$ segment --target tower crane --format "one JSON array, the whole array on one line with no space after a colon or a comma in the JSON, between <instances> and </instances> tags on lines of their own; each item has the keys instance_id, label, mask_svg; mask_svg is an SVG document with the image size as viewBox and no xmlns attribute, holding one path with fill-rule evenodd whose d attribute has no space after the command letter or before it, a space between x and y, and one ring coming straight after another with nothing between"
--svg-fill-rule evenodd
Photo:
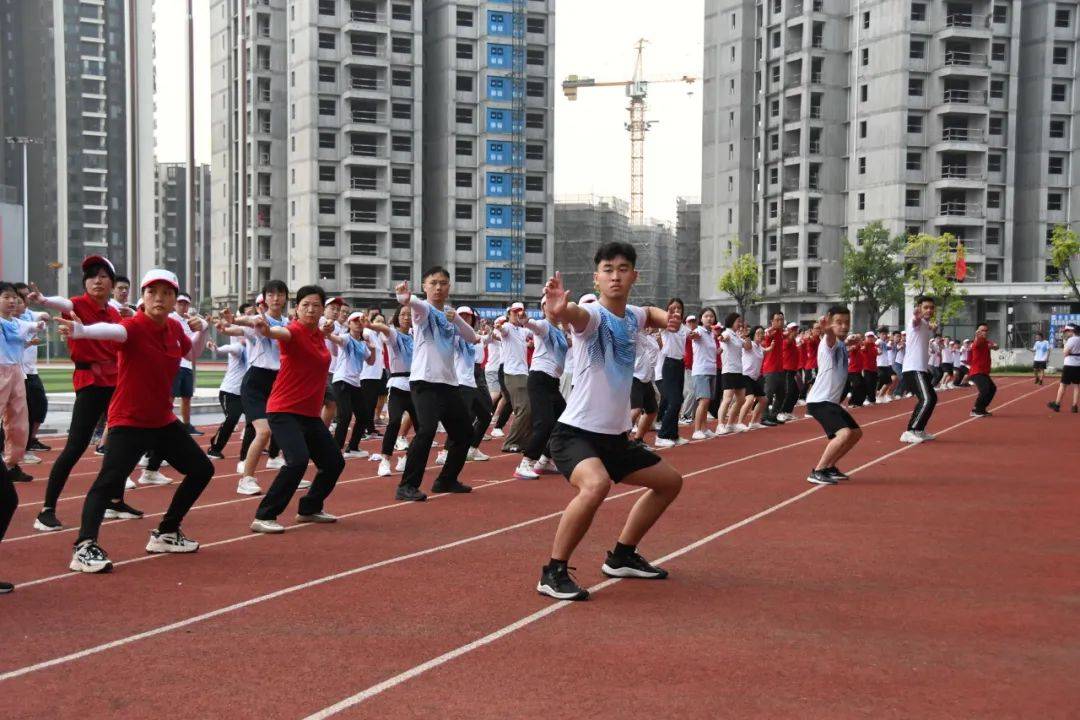
<instances>
[{"instance_id":1,"label":"tower crane","mask_svg":"<svg viewBox=\"0 0 1080 720\"><path fill-rule=\"evenodd\" d=\"M642 224L644 220L643 184L644 168L644 144L645 134L654 122L645 118L646 102L649 84L666 83L684 83L690 86L700 78L687 75L676 78L666 78L651 80L644 80L643 53L646 39L639 39L635 45L637 51L633 77L627 81L611 81L599 82L595 79L570 74L562 84L563 91L568 100L573 101L577 99L578 91L583 88L623 86L630 103L628 107L630 121L624 125L630 134L631 165L630 222L634 224Z\"/></svg>"}]
</instances>

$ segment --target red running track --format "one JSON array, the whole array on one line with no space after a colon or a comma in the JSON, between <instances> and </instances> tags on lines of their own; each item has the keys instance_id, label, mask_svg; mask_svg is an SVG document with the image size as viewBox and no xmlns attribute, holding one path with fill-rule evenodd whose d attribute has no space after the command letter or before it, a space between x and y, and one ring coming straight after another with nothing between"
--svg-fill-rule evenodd
<instances>
[{"instance_id":1,"label":"red running track","mask_svg":"<svg viewBox=\"0 0 1080 720\"><path fill-rule=\"evenodd\" d=\"M471 496L439 497L421 505L393 503L394 478L373 478L374 463L352 460L327 509L344 517L336 526L303 526L276 537L246 532L257 500L235 496L236 474L217 476L185 523L185 531L205 544L194 557L151 557L141 551L154 520L109 522L100 539L119 566L110 576L65 573L73 533L38 535L29 530L45 483L20 486L21 506L0 550L0 575L22 585L0 601L0 682L6 717L326 717L640 717L1070 717L1080 705L1080 542L1074 529L1080 489L1062 465L1061 450L1075 445L1079 419L1044 409L1055 389L1003 378L993 419L969 419L970 391L944 392L931 426L940 439L914 448L898 443L911 401L857 411L867 436L843 465L855 474L850 484L817 489L804 481L824 442L814 421L673 448L664 455L687 476L684 493L642 546L647 557L665 559L673 577L664 582L605 582L598 568L637 492L617 485L574 560L581 583L597 588L588 604L552 604L532 590L569 490L560 478L511 482L514 456L466 466L464 479L478 485ZM151 514L165 510L171 487L133 491L128 499ZM89 457L79 465L66 493L84 494L100 461ZM61 519L77 522L81 500L61 502Z\"/></svg>"}]
</instances>

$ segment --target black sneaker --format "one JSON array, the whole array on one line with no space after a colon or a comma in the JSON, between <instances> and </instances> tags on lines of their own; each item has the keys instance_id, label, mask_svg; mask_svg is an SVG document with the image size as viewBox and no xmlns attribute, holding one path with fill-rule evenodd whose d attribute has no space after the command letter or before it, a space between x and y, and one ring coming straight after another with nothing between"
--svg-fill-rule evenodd
<instances>
[{"instance_id":1,"label":"black sneaker","mask_svg":"<svg viewBox=\"0 0 1080 720\"><path fill-rule=\"evenodd\" d=\"M437 481L432 485L432 493L452 493L463 494L472 492L472 487L455 480L451 483L446 483Z\"/></svg>"},{"instance_id":2,"label":"black sneaker","mask_svg":"<svg viewBox=\"0 0 1080 720\"><path fill-rule=\"evenodd\" d=\"M544 566L536 589L538 593L558 600L571 601L587 600L589 596L588 591L580 587L570 575L569 571L573 569L563 565L554 567Z\"/></svg>"},{"instance_id":3,"label":"black sneaker","mask_svg":"<svg viewBox=\"0 0 1080 720\"><path fill-rule=\"evenodd\" d=\"M807 478L808 482L820 485L834 485L839 481L825 470L813 470Z\"/></svg>"},{"instance_id":4,"label":"black sneaker","mask_svg":"<svg viewBox=\"0 0 1080 720\"><path fill-rule=\"evenodd\" d=\"M1080 413L1080 409L1077 405L1073 405L1071 409L1072 414L1073 413Z\"/></svg>"},{"instance_id":5,"label":"black sneaker","mask_svg":"<svg viewBox=\"0 0 1080 720\"><path fill-rule=\"evenodd\" d=\"M1060 404L1056 402L1052 401L1047 403L1048 407L1055 412L1060 412Z\"/></svg>"},{"instance_id":6,"label":"black sneaker","mask_svg":"<svg viewBox=\"0 0 1080 720\"><path fill-rule=\"evenodd\" d=\"M224 456L222 452L211 448L207 452L207 456L214 459L224 459Z\"/></svg>"},{"instance_id":7,"label":"black sneaker","mask_svg":"<svg viewBox=\"0 0 1080 720\"><path fill-rule=\"evenodd\" d=\"M848 475L844 473L834 466L827 468L822 472L824 472L839 481L846 481L850 479Z\"/></svg>"},{"instance_id":8,"label":"black sneaker","mask_svg":"<svg viewBox=\"0 0 1080 720\"><path fill-rule=\"evenodd\" d=\"M401 501L421 502L426 500L427 496L418 489L409 485L398 486L394 499Z\"/></svg>"},{"instance_id":9,"label":"black sneaker","mask_svg":"<svg viewBox=\"0 0 1080 720\"><path fill-rule=\"evenodd\" d=\"M610 577L625 578L660 579L665 579L668 575L667 571L656 567L647 562L641 555L635 552L625 556L618 555L612 551L608 551L606 560L601 569L604 574Z\"/></svg>"},{"instance_id":10,"label":"black sneaker","mask_svg":"<svg viewBox=\"0 0 1080 720\"><path fill-rule=\"evenodd\" d=\"M94 540L86 540L76 545L69 566L69 570L88 573L110 572L112 568L112 564L104 550Z\"/></svg>"},{"instance_id":11,"label":"black sneaker","mask_svg":"<svg viewBox=\"0 0 1080 720\"><path fill-rule=\"evenodd\" d=\"M0 594L8 594L14 591L14 585L10 583L6 582L0 581Z\"/></svg>"},{"instance_id":12,"label":"black sneaker","mask_svg":"<svg viewBox=\"0 0 1080 720\"><path fill-rule=\"evenodd\" d=\"M30 482L34 479L32 476L25 472L17 465L16 465L8 469L8 478L13 482Z\"/></svg>"},{"instance_id":13,"label":"black sneaker","mask_svg":"<svg viewBox=\"0 0 1080 720\"><path fill-rule=\"evenodd\" d=\"M106 451L106 446L102 444L99 444L95 446L94 454L100 456L104 456Z\"/></svg>"},{"instance_id":14,"label":"black sneaker","mask_svg":"<svg viewBox=\"0 0 1080 720\"><path fill-rule=\"evenodd\" d=\"M189 434L195 436L203 436L205 433L194 426L190 424L187 427Z\"/></svg>"},{"instance_id":15,"label":"black sneaker","mask_svg":"<svg viewBox=\"0 0 1080 720\"><path fill-rule=\"evenodd\" d=\"M121 500L120 502L110 503L105 512L104 519L141 519L143 516L143 512L130 506Z\"/></svg>"},{"instance_id":16,"label":"black sneaker","mask_svg":"<svg viewBox=\"0 0 1080 720\"><path fill-rule=\"evenodd\" d=\"M28 444L27 450L38 452L44 452L51 451L53 447L43 444L39 439L35 438Z\"/></svg>"},{"instance_id":17,"label":"black sneaker","mask_svg":"<svg viewBox=\"0 0 1080 720\"><path fill-rule=\"evenodd\" d=\"M761 419L761 425L768 427L774 427L780 425L781 423L775 420L769 418Z\"/></svg>"},{"instance_id":18,"label":"black sneaker","mask_svg":"<svg viewBox=\"0 0 1080 720\"><path fill-rule=\"evenodd\" d=\"M38 515L33 526L35 530L42 532L52 532L61 530L63 527L57 517L53 509L43 509Z\"/></svg>"}]
</instances>

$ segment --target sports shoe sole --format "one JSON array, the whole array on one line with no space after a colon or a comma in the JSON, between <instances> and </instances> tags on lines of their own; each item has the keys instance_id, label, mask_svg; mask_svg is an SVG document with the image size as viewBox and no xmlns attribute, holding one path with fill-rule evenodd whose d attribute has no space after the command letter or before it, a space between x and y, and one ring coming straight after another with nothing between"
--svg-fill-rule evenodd
<instances>
[{"instance_id":1,"label":"sports shoe sole","mask_svg":"<svg viewBox=\"0 0 1080 720\"><path fill-rule=\"evenodd\" d=\"M152 554L165 554L169 553L176 554L190 554L198 551L199 547L197 543L192 547L183 547L171 545L164 543L156 543L152 541L146 545L146 552Z\"/></svg>"},{"instance_id":2,"label":"sports shoe sole","mask_svg":"<svg viewBox=\"0 0 1080 720\"><path fill-rule=\"evenodd\" d=\"M110 510L105 510L104 519L119 519L130 520L139 519L143 516L128 512L111 510Z\"/></svg>"},{"instance_id":3,"label":"sports shoe sole","mask_svg":"<svg viewBox=\"0 0 1080 720\"><path fill-rule=\"evenodd\" d=\"M518 471L515 471L514 476L515 478L523 480L534 480L539 479L539 475L535 474L527 475L522 473Z\"/></svg>"},{"instance_id":4,"label":"sports shoe sole","mask_svg":"<svg viewBox=\"0 0 1080 720\"><path fill-rule=\"evenodd\" d=\"M111 572L113 566L111 561L97 567L86 565L73 559L69 564L69 568L71 571L94 574Z\"/></svg>"},{"instance_id":5,"label":"sports shoe sole","mask_svg":"<svg viewBox=\"0 0 1080 720\"><path fill-rule=\"evenodd\" d=\"M561 593L550 587L539 582L536 589L539 594L563 601L583 601L588 599L589 595L588 591L583 589L576 593Z\"/></svg>"},{"instance_id":6,"label":"sports shoe sole","mask_svg":"<svg viewBox=\"0 0 1080 720\"><path fill-rule=\"evenodd\" d=\"M272 526L269 527L264 525L257 521L254 521L250 527L251 531L264 534L281 534L285 532L285 528L281 526L274 527Z\"/></svg>"},{"instance_id":7,"label":"sports shoe sole","mask_svg":"<svg viewBox=\"0 0 1080 720\"><path fill-rule=\"evenodd\" d=\"M439 494L467 494L472 492L472 488L467 486L459 485L446 488L435 486L432 487L431 492Z\"/></svg>"},{"instance_id":8,"label":"sports shoe sole","mask_svg":"<svg viewBox=\"0 0 1080 720\"><path fill-rule=\"evenodd\" d=\"M658 573L653 573L632 568L625 567L617 568L613 568L606 563L604 563L601 568L602 572L609 577L618 578L658 579L666 579L665 575Z\"/></svg>"},{"instance_id":9,"label":"sports shoe sole","mask_svg":"<svg viewBox=\"0 0 1080 720\"><path fill-rule=\"evenodd\" d=\"M296 514L296 523L329 524L336 523L338 519L333 516L306 515Z\"/></svg>"},{"instance_id":10,"label":"sports shoe sole","mask_svg":"<svg viewBox=\"0 0 1080 720\"><path fill-rule=\"evenodd\" d=\"M42 523L36 519L33 525L33 529L40 532L54 532L62 530L64 526L60 525L55 527L51 527Z\"/></svg>"}]
</instances>

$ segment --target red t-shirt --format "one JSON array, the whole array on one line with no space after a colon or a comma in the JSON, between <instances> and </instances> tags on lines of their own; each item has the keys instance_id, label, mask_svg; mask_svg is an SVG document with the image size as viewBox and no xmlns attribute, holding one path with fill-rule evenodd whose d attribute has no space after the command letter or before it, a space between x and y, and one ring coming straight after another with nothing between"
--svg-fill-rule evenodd
<instances>
[{"instance_id":1,"label":"red t-shirt","mask_svg":"<svg viewBox=\"0 0 1080 720\"><path fill-rule=\"evenodd\" d=\"M818 365L817 356L821 338L812 336L803 344L807 347L807 351L805 367L809 369L817 369Z\"/></svg>"},{"instance_id":2,"label":"red t-shirt","mask_svg":"<svg viewBox=\"0 0 1080 720\"><path fill-rule=\"evenodd\" d=\"M860 346L857 345L849 348L849 356L848 373L861 373L862 354Z\"/></svg>"},{"instance_id":3,"label":"red t-shirt","mask_svg":"<svg viewBox=\"0 0 1080 720\"><path fill-rule=\"evenodd\" d=\"M325 344L325 337L318 327L309 329L294 320L286 326L291 336L290 342L279 341L281 365L266 406L267 413L289 413L309 417L320 417L325 391L325 379L330 363L330 353Z\"/></svg>"},{"instance_id":4,"label":"red t-shirt","mask_svg":"<svg viewBox=\"0 0 1080 720\"><path fill-rule=\"evenodd\" d=\"M783 370L788 371L794 371L799 369L799 360L798 347L794 338L783 340Z\"/></svg>"},{"instance_id":5,"label":"red t-shirt","mask_svg":"<svg viewBox=\"0 0 1080 720\"><path fill-rule=\"evenodd\" d=\"M112 342L87 339L73 339L69 337L68 342L70 358L76 364L88 363L92 365L91 369L75 369L73 373L73 386L76 391L88 386L95 386L113 387L117 385L117 344ZM119 323L121 318L117 310L106 303L103 307L87 294L69 299L73 305L73 312L63 314L66 319L78 318L82 324L87 326L102 322Z\"/></svg>"},{"instance_id":6,"label":"red t-shirt","mask_svg":"<svg viewBox=\"0 0 1080 720\"><path fill-rule=\"evenodd\" d=\"M864 343L861 350L862 362L861 370L864 372L869 371L876 372L876 359L878 354L876 345L873 343Z\"/></svg>"},{"instance_id":7,"label":"red t-shirt","mask_svg":"<svg viewBox=\"0 0 1080 720\"><path fill-rule=\"evenodd\" d=\"M968 376L983 375L989 375L991 370L990 349L990 343L984 338L976 338L971 347L969 361L969 371Z\"/></svg>"},{"instance_id":8,"label":"red t-shirt","mask_svg":"<svg viewBox=\"0 0 1080 720\"><path fill-rule=\"evenodd\" d=\"M180 323L170 317L160 325L140 310L135 316L120 321L127 331L127 340L123 343L112 343L118 356L118 379L108 412L108 426L113 427L161 428L174 422L172 386L182 358L190 352L192 344Z\"/></svg>"},{"instance_id":9,"label":"red t-shirt","mask_svg":"<svg viewBox=\"0 0 1080 720\"><path fill-rule=\"evenodd\" d=\"M683 362L685 370L692 370L693 360L693 338L688 335L684 343L684 355Z\"/></svg>"},{"instance_id":10,"label":"red t-shirt","mask_svg":"<svg viewBox=\"0 0 1080 720\"><path fill-rule=\"evenodd\" d=\"M773 347L771 351L765 353L763 357L762 372L766 374L783 371L783 365L782 349L783 339L780 331L775 331L770 329L766 331L765 336L762 342L762 347L766 349Z\"/></svg>"}]
</instances>

